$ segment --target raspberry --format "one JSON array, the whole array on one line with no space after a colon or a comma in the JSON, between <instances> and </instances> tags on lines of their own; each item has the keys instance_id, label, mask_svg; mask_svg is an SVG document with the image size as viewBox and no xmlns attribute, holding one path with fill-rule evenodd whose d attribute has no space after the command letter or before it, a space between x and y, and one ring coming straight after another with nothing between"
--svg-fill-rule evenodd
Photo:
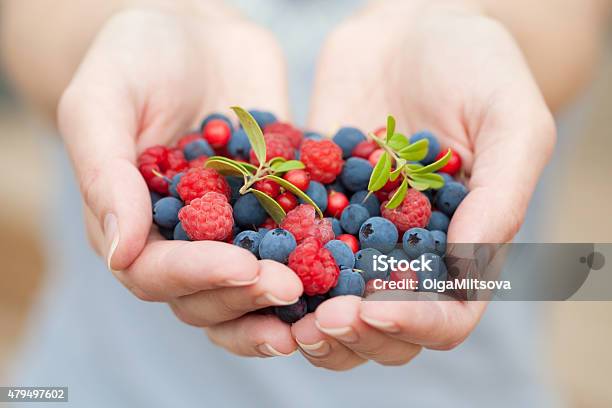
<instances>
[{"instance_id":1,"label":"raspberry","mask_svg":"<svg viewBox=\"0 0 612 408\"><path fill-rule=\"evenodd\" d=\"M195 141L203 139L202 138L202 134L199 132L192 132L185 135L179 139L177 143L177 147L182 150L189 144Z\"/></svg>"},{"instance_id":2,"label":"raspberry","mask_svg":"<svg viewBox=\"0 0 612 408\"><path fill-rule=\"evenodd\" d=\"M181 149L175 148L177 149L172 149L168 152L167 159L167 169L177 172L184 170L189 167L189 165Z\"/></svg>"},{"instance_id":3,"label":"raspberry","mask_svg":"<svg viewBox=\"0 0 612 408\"><path fill-rule=\"evenodd\" d=\"M264 222L264 223L260 225L260 228L263 228L271 230L274 229L278 228L278 226L274 220L272 218L268 217Z\"/></svg>"},{"instance_id":4,"label":"raspberry","mask_svg":"<svg viewBox=\"0 0 612 408\"><path fill-rule=\"evenodd\" d=\"M340 271L330 251L324 247L320 240L311 237L306 239L301 243L297 247L289 256L288 265L298 276L302 282L304 287L304 293L309 296L326 293L336 285Z\"/></svg>"},{"instance_id":5,"label":"raspberry","mask_svg":"<svg viewBox=\"0 0 612 408\"><path fill-rule=\"evenodd\" d=\"M163 194L168 194L168 181L158 175L160 174L165 175L166 171L169 170L168 158L171 151L170 149L164 146L154 146L147 149L139 156L137 161L138 167L150 190Z\"/></svg>"},{"instance_id":6,"label":"raspberry","mask_svg":"<svg viewBox=\"0 0 612 408\"><path fill-rule=\"evenodd\" d=\"M398 229L401 234L412 228L423 228L427 226L431 213L431 205L427 197L420 192L414 189L409 189L405 198L401 205L395 209L391 209L385 208L386 200L381 206L381 212L383 217L391 221Z\"/></svg>"},{"instance_id":7,"label":"raspberry","mask_svg":"<svg viewBox=\"0 0 612 408\"><path fill-rule=\"evenodd\" d=\"M281 224L281 228L285 229L292 233L298 243L310 237L315 237L319 239L322 244L334 239L335 235L331 223L328 219L320 219L316 216L314 207L308 204L303 204L288 212Z\"/></svg>"},{"instance_id":8,"label":"raspberry","mask_svg":"<svg viewBox=\"0 0 612 408\"><path fill-rule=\"evenodd\" d=\"M278 133L266 133L264 136L266 147L266 161L276 157L281 157L287 160L291 160L295 158L295 150L288 138ZM255 165L260 164L256 157L254 152L251 148L250 157L250 162Z\"/></svg>"},{"instance_id":9,"label":"raspberry","mask_svg":"<svg viewBox=\"0 0 612 408\"><path fill-rule=\"evenodd\" d=\"M192 168L204 168L206 162L208 158L209 157L203 156L201 156L189 162L189 167Z\"/></svg>"},{"instance_id":10,"label":"raspberry","mask_svg":"<svg viewBox=\"0 0 612 408\"><path fill-rule=\"evenodd\" d=\"M326 184L332 183L341 172L343 167L342 150L340 147L330 140L324 140L318 141L309 139L304 141L301 147L300 158L310 173L311 179Z\"/></svg>"},{"instance_id":11,"label":"raspberry","mask_svg":"<svg viewBox=\"0 0 612 408\"><path fill-rule=\"evenodd\" d=\"M181 179L177 187L178 193L185 203L188 204L193 200L200 197L209 192L216 192L222 194L229 200L231 196L231 189L225 178L214 169L206 168L193 168L188 171Z\"/></svg>"},{"instance_id":12,"label":"raspberry","mask_svg":"<svg viewBox=\"0 0 612 408\"><path fill-rule=\"evenodd\" d=\"M181 209L178 216L182 226L191 240L212 240L223 241L232 236L232 231L234 223L231 206L227 201L225 196L216 192L208 192L200 198L193 199L190 204Z\"/></svg>"},{"instance_id":13,"label":"raspberry","mask_svg":"<svg viewBox=\"0 0 612 408\"><path fill-rule=\"evenodd\" d=\"M298 129L288 123L282 122L276 122L267 125L264 129L264 134L269 133L275 133L280 134L288 138L294 148L298 148L300 145L304 136L302 132Z\"/></svg>"}]
</instances>

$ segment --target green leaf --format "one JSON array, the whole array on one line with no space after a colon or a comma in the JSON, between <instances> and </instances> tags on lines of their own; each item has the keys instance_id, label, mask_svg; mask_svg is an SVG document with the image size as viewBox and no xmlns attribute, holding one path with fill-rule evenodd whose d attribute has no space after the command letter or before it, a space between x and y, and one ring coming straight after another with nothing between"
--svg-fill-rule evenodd
<instances>
[{"instance_id":1,"label":"green leaf","mask_svg":"<svg viewBox=\"0 0 612 408\"><path fill-rule=\"evenodd\" d=\"M269 161L269 165L272 166L278 163L282 163L286 161L286 159L282 157L274 157Z\"/></svg>"},{"instance_id":2,"label":"green leaf","mask_svg":"<svg viewBox=\"0 0 612 408\"><path fill-rule=\"evenodd\" d=\"M262 166L266 159L266 146L262 130L249 112L242 108L237 106L231 108L236 114L249 140L252 149L260 164Z\"/></svg>"},{"instance_id":3,"label":"green leaf","mask_svg":"<svg viewBox=\"0 0 612 408\"><path fill-rule=\"evenodd\" d=\"M273 170L278 173L282 173L290 171L290 170L303 169L305 168L305 166L301 161L295 160L291 160L280 163L275 163L271 165L272 170Z\"/></svg>"},{"instance_id":4,"label":"green leaf","mask_svg":"<svg viewBox=\"0 0 612 408\"><path fill-rule=\"evenodd\" d=\"M323 218L323 214L321 210L311 198L307 194L291 183L284 179L274 175L268 175L263 178L274 181L284 188L314 207L320 217Z\"/></svg>"},{"instance_id":5,"label":"green leaf","mask_svg":"<svg viewBox=\"0 0 612 408\"><path fill-rule=\"evenodd\" d=\"M413 174L422 174L431 173L435 172L443 167L447 164L451 157L451 151L449 148L447 152L441 159L431 164L413 171Z\"/></svg>"},{"instance_id":6,"label":"green leaf","mask_svg":"<svg viewBox=\"0 0 612 408\"><path fill-rule=\"evenodd\" d=\"M428 189L429 188L429 184L427 183L416 181L415 181L411 179L406 179L408 180L408 184L413 188L419 191L424 191Z\"/></svg>"},{"instance_id":7,"label":"green leaf","mask_svg":"<svg viewBox=\"0 0 612 408\"><path fill-rule=\"evenodd\" d=\"M444 185L444 180L442 176L438 174L432 173L426 174L412 174L411 177L412 180L419 183L424 183L428 184L429 188L434 189L441 189Z\"/></svg>"},{"instance_id":8,"label":"green leaf","mask_svg":"<svg viewBox=\"0 0 612 408\"><path fill-rule=\"evenodd\" d=\"M248 176L251 174L239 163L226 158L221 158L217 156L213 156L207 160L204 166L207 168L211 168L216 170L220 173L224 175L237 175Z\"/></svg>"},{"instance_id":9,"label":"green leaf","mask_svg":"<svg viewBox=\"0 0 612 408\"><path fill-rule=\"evenodd\" d=\"M253 193L256 197L261 205L277 224L281 223L286 215L284 210L277 201L265 193L255 189L250 189L249 192Z\"/></svg>"},{"instance_id":10,"label":"green leaf","mask_svg":"<svg viewBox=\"0 0 612 408\"><path fill-rule=\"evenodd\" d=\"M402 171L405 165L406 165L406 161L402 159L400 159L396 164L396 169L391 172L390 176L390 180L393 181L397 180L398 178L402 173Z\"/></svg>"},{"instance_id":11,"label":"green leaf","mask_svg":"<svg viewBox=\"0 0 612 408\"><path fill-rule=\"evenodd\" d=\"M396 123L395 119L393 116L389 115L387 119L387 133L386 137L387 143L395 133Z\"/></svg>"},{"instance_id":12,"label":"green leaf","mask_svg":"<svg viewBox=\"0 0 612 408\"><path fill-rule=\"evenodd\" d=\"M406 160L411 161L418 161L422 160L427 156L429 145L429 141L426 139L422 139L418 141L407 146L403 148L398 151L399 156Z\"/></svg>"},{"instance_id":13,"label":"green leaf","mask_svg":"<svg viewBox=\"0 0 612 408\"><path fill-rule=\"evenodd\" d=\"M403 135L399 133L394 133L388 141L388 146L393 150L397 152L404 148L408 147L410 144L408 139Z\"/></svg>"},{"instance_id":14,"label":"green leaf","mask_svg":"<svg viewBox=\"0 0 612 408\"><path fill-rule=\"evenodd\" d=\"M375 141L375 142L380 148L384 148L385 146L385 141L377 136L373 133L372 132L368 134L369 138Z\"/></svg>"},{"instance_id":15,"label":"green leaf","mask_svg":"<svg viewBox=\"0 0 612 408\"><path fill-rule=\"evenodd\" d=\"M406 195L408 187L408 179L404 178L401 184L389 201L386 205L386 208L393 209L397 208L403 201Z\"/></svg>"},{"instance_id":16,"label":"green leaf","mask_svg":"<svg viewBox=\"0 0 612 408\"><path fill-rule=\"evenodd\" d=\"M387 182L389 180L391 168L391 159L390 155L385 151L381 156L379 160L374 168L370 178L368 186L368 190L374 192L380 190Z\"/></svg>"}]
</instances>

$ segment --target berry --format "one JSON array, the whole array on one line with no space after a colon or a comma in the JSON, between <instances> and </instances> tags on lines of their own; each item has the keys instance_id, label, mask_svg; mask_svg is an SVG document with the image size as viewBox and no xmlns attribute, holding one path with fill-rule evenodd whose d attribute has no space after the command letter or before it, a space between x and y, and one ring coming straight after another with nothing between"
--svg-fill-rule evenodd
<instances>
[{"instance_id":1,"label":"berry","mask_svg":"<svg viewBox=\"0 0 612 408\"><path fill-rule=\"evenodd\" d=\"M444 180L445 185L451 182L455 181L451 175L447 173L441 172L438 173Z\"/></svg>"},{"instance_id":2,"label":"berry","mask_svg":"<svg viewBox=\"0 0 612 408\"><path fill-rule=\"evenodd\" d=\"M269 230L273 229L278 228L278 224L270 217L268 217L260 226L258 230L258 232L262 233L264 236Z\"/></svg>"},{"instance_id":3,"label":"berry","mask_svg":"<svg viewBox=\"0 0 612 408\"><path fill-rule=\"evenodd\" d=\"M155 191L150 191L149 193L150 195L152 207L154 204L162 198L164 197L158 193L154 192Z\"/></svg>"},{"instance_id":4,"label":"berry","mask_svg":"<svg viewBox=\"0 0 612 408\"><path fill-rule=\"evenodd\" d=\"M261 233L257 231L247 230L248 231L243 231L237 234L233 240L233 244L240 247L245 249L257 256L259 253L259 249L260 243L263 237Z\"/></svg>"},{"instance_id":5,"label":"berry","mask_svg":"<svg viewBox=\"0 0 612 408\"><path fill-rule=\"evenodd\" d=\"M381 126L383 127L380 127L373 132L377 137L381 138L386 137L387 130L386 126Z\"/></svg>"},{"instance_id":6,"label":"berry","mask_svg":"<svg viewBox=\"0 0 612 408\"><path fill-rule=\"evenodd\" d=\"M452 182L447 184L436 193L435 204L436 208L451 218L456 209L467 195L468 191L466 187L457 182Z\"/></svg>"},{"instance_id":7,"label":"berry","mask_svg":"<svg viewBox=\"0 0 612 408\"><path fill-rule=\"evenodd\" d=\"M184 147L184 154L187 160L191 161L196 159L200 157L209 157L214 155L214 151L206 140L202 139L198 139L188 144Z\"/></svg>"},{"instance_id":8,"label":"berry","mask_svg":"<svg viewBox=\"0 0 612 408\"><path fill-rule=\"evenodd\" d=\"M414 189L409 189L403 201L400 206L394 209L389 209L385 207L388 202L384 202L381 206L381 212L383 217L391 221L398 229L401 234L411 228L423 228L428 224L431 213L431 203L425 195Z\"/></svg>"},{"instance_id":9,"label":"berry","mask_svg":"<svg viewBox=\"0 0 612 408\"><path fill-rule=\"evenodd\" d=\"M235 130L232 135L229 141L227 146L229 154L235 159L244 160L248 160L250 156L251 147L250 142L244 130L240 128Z\"/></svg>"},{"instance_id":10,"label":"berry","mask_svg":"<svg viewBox=\"0 0 612 408\"><path fill-rule=\"evenodd\" d=\"M315 132L309 131L304 133L304 138L306 139L317 140L321 140L325 138L321 135L322 134Z\"/></svg>"},{"instance_id":11,"label":"berry","mask_svg":"<svg viewBox=\"0 0 612 408\"><path fill-rule=\"evenodd\" d=\"M431 235L434 241L434 253L440 256L444 256L446 251L447 243L447 238L446 234L442 231L435 230L431 231Z\"/></svg>"},{"instance_id":12,"label":"berry","mask_svg":"<svg viewBox=\"0 0 612 408\"><path fill-rule=\"evenodd\" d=\"M262 259L270 259L282 263L286 263L291 252L296 248L297 244L293 235L289 232L281 228L277 228L266 233L259 246L259 254Z\"/></svg>"},{"instance_id":13,"label":"berry","mask_svg":"<svg viewBox=\"0 0 612 408\"><path fill-rule=\"evenodd\" d=\"M452 176L456 174L460 171L462 164L462 160L458 153L451 149L451 156L447 164L438 171L448 174ZM436 158L436 160L441 159L447 152L441 152Z\"/></svg>"},{"instance_id":14,"label":"berry","mask_svg":"<svg viewBox=\"0 0 612 408\"><path fill-rule=\"evenodd\" d=\"M327 213L333 217L339 217L347 206L349 205L349 201L345 194L333 191L328 192L328 200Z\"/></svg>"},{"instance_id":15,"label":"berry","mask_svg":"<svg viewBox=\"0 0 612 408\"><path fill-rule=\"evenodd\" d=\"M435 250L435 244L434 239L430 232L422 228L412 228L405 232L402 239L403 245L403 249L410 259L415 259L425 253L432 252Z\"/></svg>"},{"instance_id":16,"label":"berry","mask_svg":"<svg viewBox=\"0 0 612 408\"><path fill-rule=\"evenodd\" d=\"M231 131L233 131L233 127L232 123L228 117L222 114L218 113L213 113L209 115L202 121L200 128L201 133L203 134L205 128L208 123L214 120L221 120L225 122L227 124Z\"/></svg>"},{"instance_id":17,"label":"berry","mask_svg":"<svg viewBox=\"0 0 612 408\"><path fill-rule=\"evenodd\" d=\"M328 204L328 197L326 188L320 183L316 181L311 181L308 188L305 192L319 208L322 212L326 211ZM300 203L303 204L306 202L300 199Z\"/></svg>"},{"instance_id":18,"label":"berry","mask_svg":"<svg viewBox=\"0 0 612 408\"><path fill-rule=\"evenodd\" d=\"M232 130L230 126L224 120L218 119L212 119L206 123L203 128L203 136L213 148L217 149L226 146L230 139Z\"/></svg>"},{"instance_id":19,"label":"berry","mask_svg":"<svg viewBox=\"0 0 612 408\"><path fill-rule=\"evenodd\" d=\"M368 159L373 152L379 148L375 141L367 140L363 141L356 145L351 154L353 157L357 157L365 159Z\"/></svg>"},{"instance_id":20,"label":"berry","mask_svg":"<svg viewBox=\"0 0 612 408\"><path fill-rule=\"evenodd\" d=\"M307 303L307 309L308 313L312 313L315 312L319 305L325 301L329 297L326 295L315 295L311 296L305 295L304 297Z\"/></svg>"},{"instance_id":21,"label":"berry","mask_svg":"<svg viewBox=\"0 0 612 408\"><path fill-rule=\"evenodd\" d=\"M307 171L299 169L294 169L296 170L291 170L286 173L283 178L294 185L301 190L305 192L308 188L310 183L310 175Z\"/></svg>"},{"instance_id":22,"label":"berry","mask_svg":"<svg viewBox=\"0 0 612 408\"><path fill-rule=\"evenodd\" d=\"M167 169L177 172L187 169L189 165L186 159L182 150L177 148L178 149L171 149L168 154L167 159Z\"/></svg>"},{"instance_id":23,"label":"berry","mask_svg":"<svg viewBox=\"0 0 612 408\"><path fill-rule=\"evenodd\" d=\"M158 174L165 174L168 169L169 171L168 156L170 151L171 150L164 146L155 146L148 148L139 156L137 161L138 167L150 190L164 195L168 193L168 182L163 177L159 177Z\"/></svg>"},{"instance_id":24,"label":"berry","mask_svg":"<svg viewBox=\"0 0 612 408\"><path fill-rule=\"evenodd\" d=\"M266 125L263 130L264 134L267 133L276 133L280 134L289 139L291 143L294 148L298 148L300 145L304 136L302 132L297 128L288 123L282 122L277 122Z\"/></svg>"},{"instance_id":25,"label":"berry","mask_svg":"<svg viewBox=\"0 0 612 408\"><path fill-rule=\"evenodd\" d=\"M369 195L369 192L367 190L363 190L357 192L353 194L350 200L350 204L359 204L365 207L368 211L370 217L379 216L380 214L380 202L375 194Z\"/></svg>"},{"instance_id":26,"label":"berry","mask_svg":"<svg viewBox=\"0 0 612 408\"><path fill-rule=\"evenodd\" d=\"M209 158L206 156L201 156L193 160L189 161L189 168L204 168L207 160Z\"/></svg>"},{"instance_id":27,"label":"berry","mask_svg":"<svg viewBox=\"0 0 612 408\"><path fill-rule=\"evenodd\" d=\"M249 112L255 120L261 129L264 129L268 125L272 123L277 122L276 116L270 112L266 111L256 110L249 110Z\"/></svg>"},{"instance_id":28,"label":"berry","mask_svg":"<svg viewBox=\"0 0 612 408\"><path fill-rule=\"evenodd\" d=\"M359 231L359 237L361 248L374 248L384 253L390 252L395 246L398 240L398 231L394 224L382 217L373 217L364 222Z\"/></svg>"},{"instance_id":29,"label":"berry","mask_svg":"<svg viewBox=\"0 0 612 408\"><path fill-rule=\"evenodd\" d=\"M216 192L222 194L229 200L231 197L231 190L229 185L225 178L214 169L206 168L193 168L183 175L177 186L177 190L180 196L187 205L193 200L200 197L209 192Z\"/></svg>"},{"instance_id":30,"label":"berry","mask_svg":"<svg viewBox=\"0 0 612 408\"><path fill-rule=\"evenodd\" d=\"M388 253L388 260L393 259L395 263L389 264L390 273L391 272L400 271L402 270L396 266L398 266L397 262L402 261L410 261L409 257L404 250L400 247L397 247Z\"/></svg>"},{"instance_id":31,"label":"berry","mask_svg":"<svg viewBox=\"0 0 612 408\"><path fill-rule=\"evenodd\" d=\"M184 150L187 145L193 142L198 140L202 140L202 136L200 131L195 131L190 133L189 133L180 138L177 143L177 148Z\"/></svg>"},{"instance_id":32,"label":"berry","mask_svg":"<svg viewBox=\"0 0 612 408\"><path fill-rule=\"evenodd\" d=\"M336 285L340 271L330 251L324 247L320 240L315 238L309 237L299 244L289 257L288 265L298 276L302 282L305 294L310 296L314 295L327 293L330 289Z\"/></svg>"},{"instance_id":33,"label":"berry","mask_svg":"<svg viewBox=\"0 0 612 408\"><path fill-rule=\"evenodd\" d=\"M382 256L382 253L376 249L372 248L368 248L358 251L355 255L355 269L361 270L364 278L366 282L373 279L388 279L388 275L389 271L381 271L380 269L374 270L374 257Z\"/></svg>"},{"instance_id":34,"label":"berry","mask_svg":"<svg viewBox=\"0 0 612 408\"><path fill-rule=\"evenodd\" d=\"M338 219L333 217L326 217L325 219L329 220L331 222L333 231L336 237L344 233L341 227L340 223Z\"/></svg>"},{"instance_id":35,"label":"berry","mask_svg":"<svg viewBox=\"0 0 612 408\"><path fill-rule=\"evenodd\" d=\"M383 155L384 151L383 149L378 149L371 153L371 154L368 158L368 160L372 166L376 166L381 156Z\"/></svg>"},{"instance_id":36,"label":"berry","mask_svg":"<svg viewBox=\"0 0 612 408\"><path fill-rule=\"evenodd\" d=\"M381 189L381 191L383 191L389 193L393 192L400 186L401 182L400 178L399 177L394 181L393 181L389 179Z\"/></svg>"},{"instance_id":37,"label":"berry","mask_svg":"<svg viewBox=\"0 0 612 408\"><path fill-rule=\"evenodd\" d=\"M349 190L354 192L367 189L370 177L374 168L367 160L353 157L347 160L342 171L340 178L344 186Z\"/></svg>"},{"instance_id":38,"label":"berry","mask_svg":"<svg viewBox=\"0 0 612 408\"><path fill-rule=\"evenodd\" d=\"M348 295L359 296L363 296L365 289L365 281L361 274L350 269L342 269L339 275L337 284L330 290L329 295L332 297Z\"/></svg>"},{"instance_id":39,"label":"berry","mask_svg":"<svg viewBox=\"0 0 612 408\"><path fill-rule=\"evenodd\" d=\"M299 244L308 237L317 237L323 245L334 238L334 233L330 221L325 219L320 219L316 216L314 207L307 204L303 204L287 213L281 224L281 228L285 229L292 233Z\"/></svg>"},{"instance_id":40,"label":"berry","mask_svg":"<svg viewBox=\"0 0 612 408\"><path fill-rule=\"evenodd\" d=\"M155 203L153 207L153 219L156 224L162 228L173 229L179 221L178 215L180 210L183 206L183 202L173 197L164 197Z\"/></svg>"},{"instance_id":41,"label":"berry","mask_svg":"<svg viewBox=\"0 0 612 408\"><path fill-rule=\"evenodd\" d=\"M161 235L167 240L173 240L174 238L174 229L168 228L158 227L158 229Z\"/></svg>"},{"instance_id":42,"label":"berry","mask_svg":"<svg viewBox=\"0 0 612 408\"><path fill-rule=\"evenodd\" d=\"M336 237L338 238L336 239L340 240L349 246L353 253L356 253L359 249L359 242L355 236L350 234L343 234Z\"/></svg>"},{"instance_id":43,"label":"berry","mask_svg":"<svg viewBox=\"0 0 612 408\"><path fill-rule=\"evenodd\" d=\"M300 151L300 158L309 172L312 180L327 184L332 183L342 171L343 162L342 157L342 150L333 142L329 140L325 140L317 141L308 139L303 142Z\"/></svg>"},{"instance_id":44,"label":"berry","mask_svg":"<svg viewBox=\"0 0 612 408\"><path fill-rule=\"evenodd\" d=\"M298 206L298 201L296 197L291 193L287 192L280 194L276 199L279 204L283 209L286 213L292 210Z\"/></svg>"},{"instance_id":45,"label":"berry","mask_svg":"<svg viewBox=\"0 0 612 408\"><path fill-rule=\"evenodd\" d=\"M232 208L225 195L215 192L208 192L200 198L193 199L190 204L182 208L178 216L187 235L193 240L212 240L223 241L232 235L234 220L232 216Z\"/></svg>"},{"instance_id":46,"label":"berry","mask_svg":"<svg viewBox=\"0 0 612 408\"><path fill-rule=\"evenodd\" d=\"M342 154L345 159L351 156L353 149L361 142L366 140L365 134L358 129L353 127L342 127L333 137L333 142L337 144L342 150Z\"/></svg>"},{"instance_id":47,"label":"berry","mask_svg":"<svg viewBox=\"0 0 612 408\"><path fill-rule=\"evenodd\" d=\"M179 173L178 173L172 177L171 182L168 189L169 193L174 197L180 199L180 196L177 190L178 183L179 183L184 174L183 172Z\"/></svg>"},{"instance_id":48,"label":"berry","mask_svg":"<svg viewBox=\"0 0 612 408\"><path fill-rule=\"evenodd\" d=\"M238 225L245 228L253 228L261 225L266 219L268 215L257 199L252 193L248 193L239 197L234 206L234 217Z\"/></svg>"},{"instance_id":49,"label":"berry","mask_svg":"<svg viewBox=\"0 0 612 408\"><path fill-rule=\"evenodd\" d=\"M355 258L353 252L346 243L340 240L332 240L327 242L324 247L328 249L332 254L337 265L340 269L347 268L353 268L355 263Z\"/></svg>"},{"instance_id":50,"label":"berry","mask_svg":"<svg viewBox=\"0 0 612 408\"><path fill-rule=\"evenodd\" d=\"M448 216L443 213L439 211L432 211L431 217L427 226L427 229L431 231L436 230L440 231L447 232L450 221Z\"/></svg>"},{"instance_id":51,"label":"berry","mask_svg":"<svg viewBox=\"0 0 612 408\"><path fill-rule=\"evenodd\" d=\"M308 313L308 306L307 302L304 297L300 297L297 302L291 305L281 306L274 306L274 313L279 319L285 323L290 324L295 323Z\"/></svg>"},{"instance_id":52,"label":"berry","mask_svg":"<svg viewBox=\"0 0 612 408\"><path fill-rule=\"evenodd\" d=\"M423 164L430 164L437 160L436 156L437 157L440 152L441 148L440 144L437 138L430 132L426 131L422 131L415 134L410 137L410 142L411 144L421 140L425 139L429 141L428 152L426 156L422 161Z\"/></svg>"},{"instance_id":53,"label":"berry","mask_svg":"<svg viewBox=\"0 0 612 408\"><path fill-rule=\"evenodd\" d=\"M350 234L354 235L358 233L361 226L364 222L370 218L369 213L365 207L359 204L351 204L345 208L341 215L340 222L343 230Z\"/></svg>"},{"instance_id":54,"label":"berry","mask_svg":"<svg viewBox=\"0 0 612 408\"><path fill-rule=\"evenodd\" d=\"M416 272L417 279L419 283L419 291L427 291L422 286L423 281L426 279L430 279L440 281L446 281L448 276L448 271L443 259L439 256L435 254L431 253L426 253L422 255L425 262L430 261L428 263L431 271L424 270L420 270ZM429 290L435 290L435 286L434 288Z\"/></svg>"},{"instance_id":55,"label":"berry","mask_svg":"<svg viewBox=\"0 0 612 408\"><path fill-rule=\"evenodd\" d=\"M266 147L266 162L276 157L280 157L290 161L295 158L295 150L289 140L285 137L276 133L268 133L264 135ZM250 151L250 162L255 165L259 165L259 161L255 155L254 149Z\"/></svg>"},{"instance_id":56,"label":"berry","mask_svg":"<svg viewBox=\"0 0 612 408\"><path fill-rule=\"evenodd\" d=\"M235 202L240 196L240 190L243 186L244 182L243 178L234 176L227 176L226 179L227 182L230 187L231 194L230 195L230 203L233 205Z\"/></svg>"},{"instance_id":57,"label":"berry","mask_svg":"<svg viewBox=\"0 0 612 408\"><path fill-rule=\"evenodd\" d=\"M280 185L273 181L266 179L262 179L264 180L257 181L254 186L255 189L260 191L268 195L273 198L276 198L280 193Z\"/></svg>"},{"instance_id":58,"label":"berry","mask_svg":"<svg viewBox=\"0 0 612 408\"><path fill-rule=\"evenodd\" d=\"M334 191L335 192L341 193L347 195L348 193L346 189L339 180L335 180L333 183L329 184L326 185L327 190L330 192Z\"/></svg>"},{"instance_id":59,"label":"berry","mask_svg":"<svg viewBox=\"0 0 612 408\"><path fill-rule=\"evenodd\" d=\"M183 227L181 222L179 222L174 229L173 234L173 238L174 240L178 240L189 241L190 239Z\"/></svg>"}]
</instances>

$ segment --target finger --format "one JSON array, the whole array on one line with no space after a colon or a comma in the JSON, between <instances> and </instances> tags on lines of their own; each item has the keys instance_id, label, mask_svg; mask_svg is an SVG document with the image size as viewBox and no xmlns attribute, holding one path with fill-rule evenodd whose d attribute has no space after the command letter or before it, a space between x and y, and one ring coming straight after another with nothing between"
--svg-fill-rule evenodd
<instances>
[{"instance_id":1,"label":"finger","mask_svg":"<svg viewBox=\"0 0 612 408\"><path fill-rule=\"evenodd\" d=\"M245 287L227 288L198 292L194 294L180 297L171 302L174 311L184 322L196 326L205 327L240 317L249 312L269 306L282 306L296 303L303 291L302 283L296 274L280 263L267 260L259 261L259 278L256 283Z\"/></svg>"},{"instance_id":2,"label":"finger","mask_svg":"<svg viewBox=\"0 0 612 408\"><path fill-rule=\"evenodd\" d=\"M339 296L331 299L320 305L316 312L317 327L324 333L335 338L347 347L365 359L372 360L384 365L400 365L405 364L414 358L421 350L420 346L391 337L364 322L360 317L361 299L354 296Z\"/></svg>"},{"instance_id":3,"label":"finger","mask_svg":"<svg viewBox=\"0 0 612 408\"><path fill-rule=\"evenodd\" d=\"M251 357L285 357L294 353L298 347L291 335L290 327L272 315L264 315L250 314L238 319L219 324L205 329L212 342L237 355Z\"/></svg>"},{"instance_id":4,"label":"finger","mask_svg":"<svg viewBox=\"0 0 612 408\"><path fill-rule=\"evenodd\" d=\"M332 337L325 334L317 328L316 323L315 315L312 312L291 326L291 331L299 346L300 351L310 363L318 367L325 368L336 371L342 371L351 369L365 362L366 360Z\"/></svg>"}]
</instances>

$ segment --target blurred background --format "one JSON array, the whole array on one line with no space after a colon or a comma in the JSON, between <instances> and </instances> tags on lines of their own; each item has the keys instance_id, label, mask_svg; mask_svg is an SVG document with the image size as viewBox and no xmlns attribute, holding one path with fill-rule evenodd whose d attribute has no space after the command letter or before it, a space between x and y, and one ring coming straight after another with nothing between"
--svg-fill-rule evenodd
<instances>
[{"instance_id":1,"label":"blurred background","mask_svg":"<svg viewBox=\"0 0 612 408\"><path fill-rule=\"evenodd\" d=\"M0 191L0 257L5 263L0 272L0 385L4 385L3 378L8 363L22 340L22 332L31 306L43 279L46 263L42 235L42 220L45 216L45 198L53 184L54 175L50 170L38 122L17 101L11 93L0 72L0 174L2 179ZM593 84L583 97L587 109L580 112L580 125L565 129L563 136L574 143L561 143L556 155L565 164L548 169L543 203L549 216L548 220L537 220L544 226L540 235L545 241L568 242L612 242L612 218L610 214L612 198L612 164L609 153L612 149L612 47L607 47L610 51L602 61ZM546 304L548 315L546 333L548 355L541 356L543 364L552 364L553 380L571 407L612 407L612 388L610 384L612 361L612 319L612 302L566 302Z\"/></svg>"}]
</instances>

